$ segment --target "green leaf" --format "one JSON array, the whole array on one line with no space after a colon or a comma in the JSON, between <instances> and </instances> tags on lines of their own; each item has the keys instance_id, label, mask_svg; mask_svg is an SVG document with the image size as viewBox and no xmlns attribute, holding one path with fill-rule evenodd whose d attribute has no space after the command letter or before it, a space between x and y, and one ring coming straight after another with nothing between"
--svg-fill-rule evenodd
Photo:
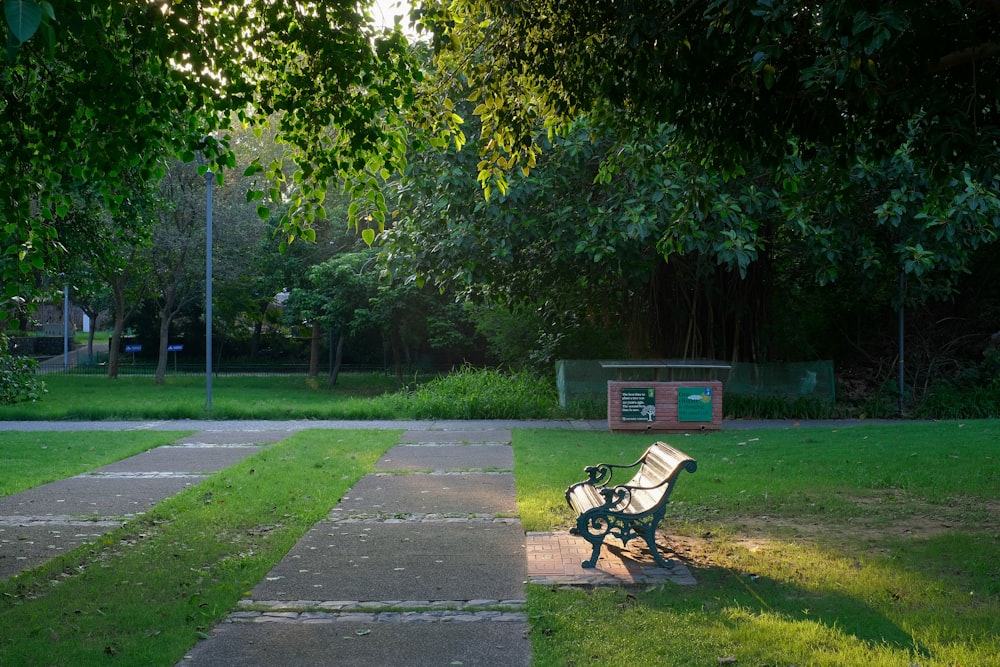
<instances>
[{"instance_id":1,"label":"green leaf","mask_svg":"<svg viewBox=\"0 0 1000 667\"><path fill-rule=\"evenodd\" d=\"M371 248L375 238L375 233L374 229L368 228L361 231L362 240Z\"/></svg>"},{"instance_id":2,"label":"green leaf","mask_svg":"<svg viewBox=\"0 0 1000 667\"><path fill-rule=\"evenodd\" d=\"M37 31L40 25L42 17L42 9L41 4L33 0L5 0L4 7L6 20L9 28L14 37L22 43L31 38Z\"/></svg>"}]
</instances>

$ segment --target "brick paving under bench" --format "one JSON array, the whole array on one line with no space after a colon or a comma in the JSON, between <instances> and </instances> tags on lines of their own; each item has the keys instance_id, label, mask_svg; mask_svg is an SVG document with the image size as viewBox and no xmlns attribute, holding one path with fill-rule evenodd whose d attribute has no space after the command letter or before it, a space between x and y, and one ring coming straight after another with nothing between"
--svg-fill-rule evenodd
<instances>
[{"instance_id":1,"label":"brick paving under bench","mask_svg":"<svg viewBox=\"0 0 1000 667\"><path fill-rule=\"evenodd\" d=\"M586 570L580 563L590 557L592 546L584 539L565 532L556 533L530 532L526 535L526 550L528 579L530 583L546 585L567 585L590 586L613 585L644 585L671 582L682 585L696 585L697 581L683 562L672 556L673 568L662 568L655 563L644 544L640 548L634 540L628 549L623 549L615 539L606 541L595 568Z\"/></svg>"}]
</instances>

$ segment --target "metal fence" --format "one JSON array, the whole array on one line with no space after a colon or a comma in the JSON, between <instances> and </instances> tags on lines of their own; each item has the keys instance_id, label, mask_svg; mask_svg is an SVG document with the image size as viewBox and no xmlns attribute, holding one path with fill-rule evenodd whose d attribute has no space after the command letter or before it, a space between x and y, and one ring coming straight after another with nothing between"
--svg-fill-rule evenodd
<instances>
[{"instance_id":1,"label":"metal fence","mask_svg":"<svg viewBox=\"0 0 1000 667\"><path fill-rule=\"evenodd\" d=\"M781 363L734 363L727 370L693 369L680 369L671 380L722 381L724 393L758 397L780 397L792 400L802 397L833 403L836 395L833 362L828 360L809 362ZM556 377L560 405L565 407L579 401L607 402L607 381L612 380L656 380L647 370L635 369L627 378L621 375L622 371L602 367L601 360L559 360L556 364Z\"/></svg>"}]
</instances>

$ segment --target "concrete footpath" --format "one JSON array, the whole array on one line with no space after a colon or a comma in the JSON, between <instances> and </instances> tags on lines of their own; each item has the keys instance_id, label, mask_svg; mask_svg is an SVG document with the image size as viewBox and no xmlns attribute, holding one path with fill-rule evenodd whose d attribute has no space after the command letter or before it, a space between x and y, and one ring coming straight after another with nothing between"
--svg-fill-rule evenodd
<instances>
[{"instance_id":1,"label":"concrete footpath","mask_svg":"<svg viewBox=\"0 0 1000 667\"><path fill-rule=\"evenodd\" d=\"M80 475L33 488L23 492L0 498L0 578L8 578L86 543L92 542L130 518L147 510L156 503L204 480L208 475L235 464L245 457L257 453L261 447L287 437L288 433L280 431L220 432L199 433L179 440L169 446L156 448ZM0 432L0 458L3 457L3 436Z\"/></svg>"},{"instance_id":2,"label":"concrete footpath","mask_svg":"<svg viewBox=\"0 0 1000 667\"><path fill-rule=\"evenodd\" d=\"M179 666L321 665L530 665L531 654L525 606L526 582L554 585L650 584L666 581L689 585L697 583L682 561L670 570L657 567L640 544L629 550L605 548L595 570L584 570L579 563L591 553L589 543L565 533L525 533L517 514L511 427L606 429L605 422L336 422L125 422L113 429L198 429L197 434L91 472L0 499L0 578L7 578L63 552L90 541L161 500L303 428L406 428L399 442L378 461L375 471L359 480L324 520L317 523L206 639L197 643ZM47 423L48 428L18 428L32 422L0 423L0 457L3 430L101 430L112 423Z\"/></svg>"}]
</instances>

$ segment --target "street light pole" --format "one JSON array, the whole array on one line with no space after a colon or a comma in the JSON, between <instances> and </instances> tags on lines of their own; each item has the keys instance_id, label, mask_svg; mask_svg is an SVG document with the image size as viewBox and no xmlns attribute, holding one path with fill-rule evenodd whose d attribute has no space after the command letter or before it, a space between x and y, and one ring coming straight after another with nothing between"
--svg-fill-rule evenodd
<instances>
[{"instance_id":1,"label":"street light pole","mask_svg":"<svg viewBox=\"0 0 1000 667\"><path fill-rule=\"evenodd\" d=\"M68 283L64 287L64 291L63 336L63 360L64 372L68 372L70 367L69 356L70 314L70 303L69 299L70 289Z\"/></svg>"},{"instance_id":2,"label":"street light pole","mask_svg":"<svg viewBox=\"0 0 1000 667\"><path fill-rule=\"evenodd\" d=\"M212 304L212 257L213 235L213 174L210 169L206 173L206 292L206 410L212 410L212 370L213 340L212 323L213 319Z\"/></svg>"}]
</instances>

